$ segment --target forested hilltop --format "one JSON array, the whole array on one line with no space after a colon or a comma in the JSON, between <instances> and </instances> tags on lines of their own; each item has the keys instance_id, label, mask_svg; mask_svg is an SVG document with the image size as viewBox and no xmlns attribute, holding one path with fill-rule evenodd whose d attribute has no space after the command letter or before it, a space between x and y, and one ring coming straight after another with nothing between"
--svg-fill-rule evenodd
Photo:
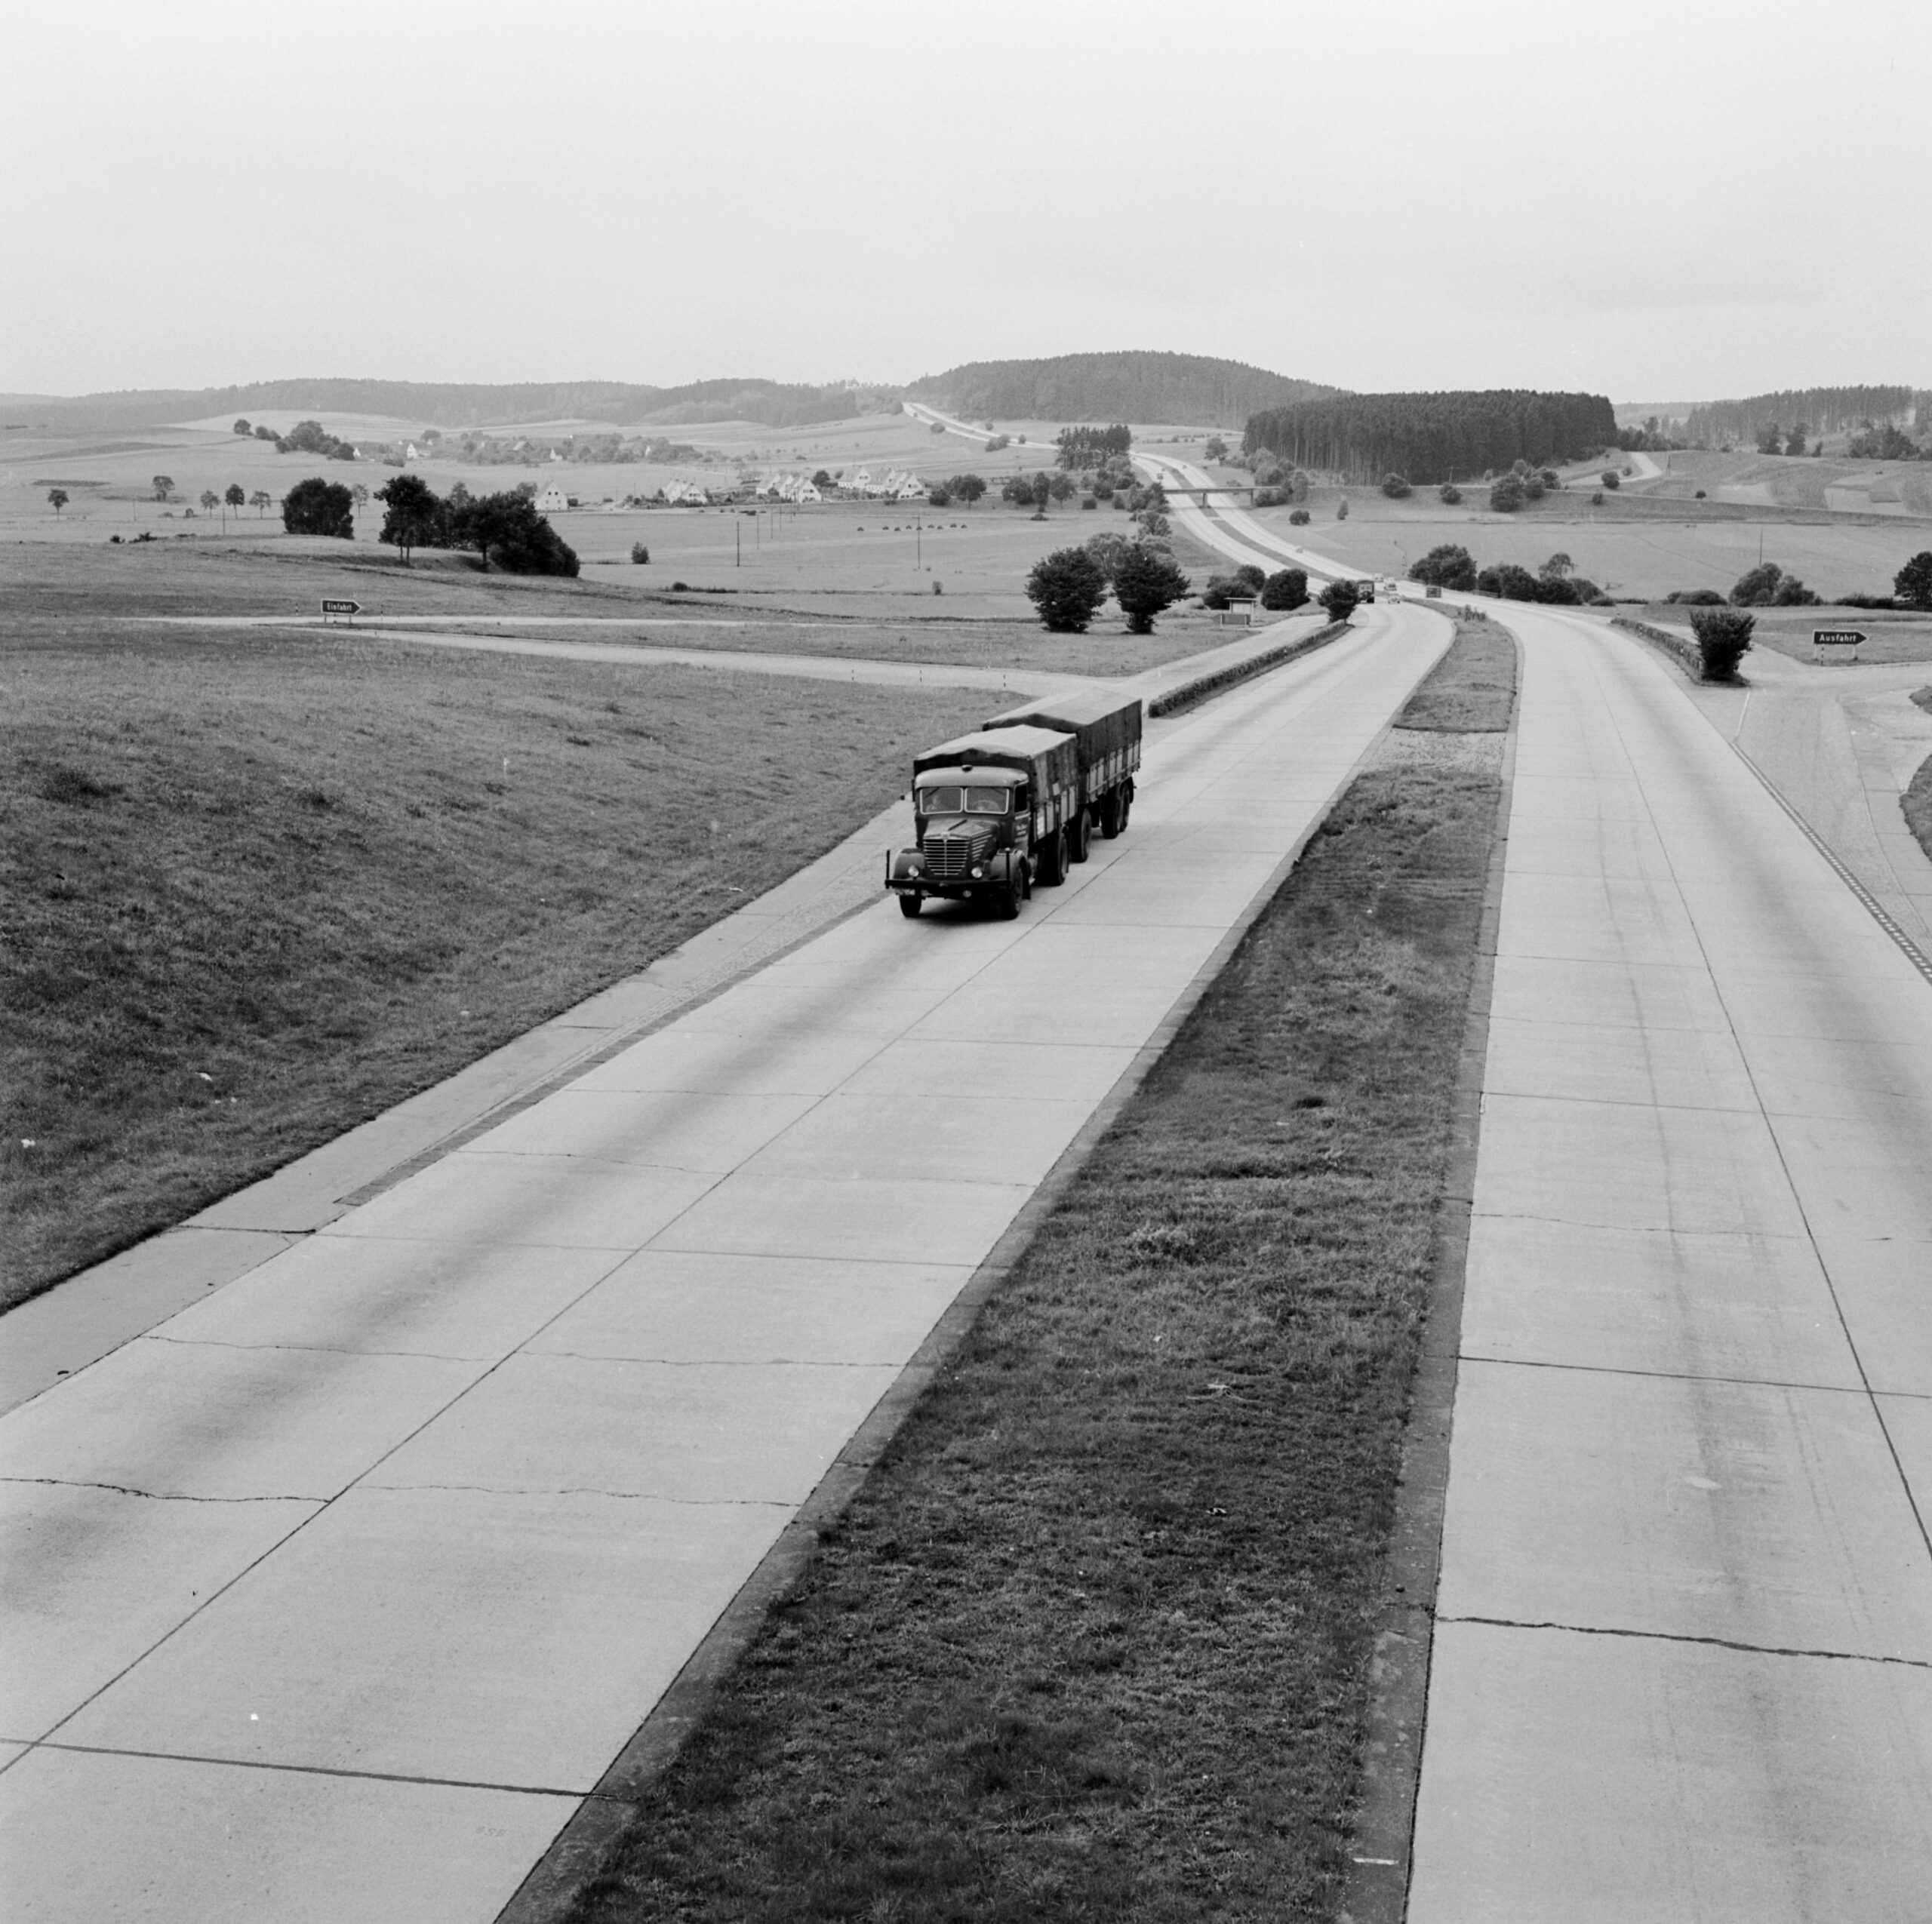
<instances>
[{"instance_id":1,"label":"forested hilltop","mask_svg":"<svg viewBox=\"0 0 1932 1924\"><path fill-rule=\"evenodd\" d=\"M1611 402L1601 395L1524 389L1334 395L1258 411L1247 423L1243 445L1249 453L1269 450L1300 467L1332 472L1352 481L1371 482L1395 472L1415 483L1442 482L1505 470L1519 459L1535 465L1589 458L1617 444L1617 429Z\"/></svg>"},{"instance_id":2,"label":"forested hilltop","mask_svg":"<svg viewBox=\"0 0 1932 1924\"><path fill-rule=\"evenodd\" d=\"M195 390L146 390L75 397L0 397L13 420L57 431L142 426L221 415L278 411L388 416L452 429L565 419L600 420L621 426L672 426L706 420L744 420L773 426L797 426L897 407L896 399L886 390L845 384L804 385L729 377L667 388L610 381L475 385L315 377Z\"/></svg>"},{"instance_id":3,"label":"forested hilltop","mask_svg":"<svg viewBox=\"0 0 1932 1924\"><path fill-rule=\"evenodd\" d=\"M1867 426L1910 426L1915 410L1920 428L1932 423L1932 393L1903 386L1849 386L1773 392L1743 398L1712 402L1692 408L1675 432L1684 442L1694 446L1752 445L1771 427L1801 428L1814 437Z\"/></svg>"},{"instance_id":4,"label":"forested hilltop","mask_svg":"<svg viewBox=\"0 0 1932 1924\"><path fill-rule=\"evenodd\" d=\"M969 363L913 382L906 391L909 395L969 419L1117 422L1234 426L1258 410L1342 391L1327 386L1285 377L1238 361L1156 351L1128 351Z\"/></svg>"}]
</instances>

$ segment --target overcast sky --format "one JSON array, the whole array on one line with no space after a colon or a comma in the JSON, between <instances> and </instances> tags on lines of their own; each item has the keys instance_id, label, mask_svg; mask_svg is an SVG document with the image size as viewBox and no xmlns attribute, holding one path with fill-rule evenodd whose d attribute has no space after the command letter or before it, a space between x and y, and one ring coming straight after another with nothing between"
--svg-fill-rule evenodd
<instances>
[{"instance_id":1,"label":"overcast sky","mask_svg":"<svg viewBox=\"0 0 1932 1924\"><path fill-rule=\"evenodd\" d=\"M666 384L721 375L901 381L971 359L1143 346L1227 356L1358 389L1532 385L1664 401L1838 382L1932 382L1932 5L1921 0L591 0L333 1L326 7L64 0L11 16L0 220L0 390L54 393L328 375L477 381L607 378Z\"/></svg>"}]
</instances>

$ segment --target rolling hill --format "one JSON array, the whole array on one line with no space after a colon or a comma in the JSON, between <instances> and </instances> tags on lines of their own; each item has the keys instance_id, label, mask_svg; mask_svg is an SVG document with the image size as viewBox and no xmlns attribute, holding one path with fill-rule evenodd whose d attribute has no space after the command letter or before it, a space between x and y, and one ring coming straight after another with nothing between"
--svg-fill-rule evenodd
<instances>
[{"instance_id":1,"label":"rolling hill","mask_svg":"<svg viewBox=\"0 0 1932 1924\"><path fill-rule=\"evenodd\" d=\"M974 361L913 382L906 392L969 419L1204 424L1238 427L1257 411L1339 393L1334 387L1284 376L1237 361L1163 352L1129 351L1063 355L1045 359Z\"/></svg>"}]
</instances>

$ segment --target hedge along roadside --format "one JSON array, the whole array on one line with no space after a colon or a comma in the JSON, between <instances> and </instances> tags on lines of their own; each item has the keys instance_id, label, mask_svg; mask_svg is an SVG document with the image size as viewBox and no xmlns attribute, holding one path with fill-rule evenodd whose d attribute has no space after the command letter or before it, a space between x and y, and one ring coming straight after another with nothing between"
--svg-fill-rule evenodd
<instances>
[{"instance_id":1,"label":"hedge along roadside","mask_svg":"<svg viewBox=\"0 0 1932 1924\"><path fill-rule=\"evenodd\" d=\"M1704 680L1701 655L1695 644L1661 628L1628 617L1617 616L1611 617L1611 625L1630 632L1669 656L1692 681L1702 683Z\"/></svg>"},{"instance_id":2,"label":"hedge along roadside","mask_svg":"<svg viewBox=\"0 0 1932 1924\"><path fill-rule=\"evenodd\" d=\"M607 1781L598 1812L617 1836L595 1876L595 1840L581 1832L505 1915L590 1920L823 1916L1333 1916L1346 1879L1376 1645L1394 1589L1389 1551L1411 1381L1435 1278L1470 997L1503 791L1500 769L1515 684L1491 633L1454 645L1389 739L1393 752L1354 782L1085 1164L1075 1170L1008 1274L992 1273L895 1433L846 1466L847 1489L827 1504L734 1670L721 1649L628 1781Z\"/></svg>"},{"instance_id":3,"label":"hedge along roadside","mask_svg":"<svg viewBox=\"0 0 1932 1924\"><path fill-rule=\"evenodd\" d=\"M1266 670L1281 665L1334 639L1349 629L1349 622L1335 622L1196 681L1183 684L1150 700L1146 708L1150 718L1176 714Z\"/></svg>"}]
</instances>

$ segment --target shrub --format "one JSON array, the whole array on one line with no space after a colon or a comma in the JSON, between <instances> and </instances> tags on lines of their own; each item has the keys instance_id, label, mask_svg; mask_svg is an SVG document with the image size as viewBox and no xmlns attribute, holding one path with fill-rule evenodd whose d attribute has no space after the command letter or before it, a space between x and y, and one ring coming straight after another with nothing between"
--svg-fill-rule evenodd
<instances>
[{"instance_id":1,"label":"shrub","mask_svg":"<svg viewBox=\"0 0 1932 1924\"><path fill-rule=\"evenodd\" d=\"M1601 473L1600 478L1602 488L1615 492L1620 488L1620 472L1614 469L1605 469Z\"/></svg>"},{"instance_id":2,"label":"shrub","mask_svg":"<svg viewBox=\"0 0 1932 1924\"><path fill-rule=\"evenodd\" d=\"M1262 587L1260 598L1261 607L1272 612L1289 612L1303 606L1309 600L1308 581L1306 572L1300 568L1284 568L1268 576Z\"/></svg>"},{"instance_id":3,"label":"shrub","mask_svg":"<svg viewBox=\"0 0 1932 1924\"><path fill-rule=\"evenodd\" d=\"M1298 508L1291 512L1288 520L1291 525L1298 527L1309 525L1311 518L1309 512L1305 509Z\"/></svg>"},{"instance_id":4,"label":"shrub","mask_svg":"<svg viewBox=\"0 0 1932 1924\"><path fill-rule=\"evenodd\" d=\"M1444 505L1460 505L1463 499L1462 490L1454 484L1444 482L1438 490L1438 498Z\"/></svg>"},{"instance_id":5,"label":"shrub","mask_svg":"<svg viewBox=\"0 0 1932 1924\"><path fill-rule=\"evenodd\" d=\"M1339 579L1330 582L1317 598L1332 622L1345 622L1349 619L1358 604L1361 595L1356 584L1353 580Z\"/></svg>"},{"instance_id":6,"label":"shrub","mask_svg":"<svg viewBox=\"0 0 1932 1924\"><path fill-rule=\"evenodd\" d=\"M1724 605L1724 597L1716 591L1706 589L1672 592L1665 598L1666 603L1702 607L1721 607Z\"/></svg>"},{"instance_id":7,"label":"shrub","mask_svg":"<svg viewBox=\"0 0 1932 1924\"><path fill-rule=\"evenodd\" d=\"M1008 437L1003 435L995 435L990 438L986 444L986 452L995 452L1004 449L1009 444Z\"/></svg>"},{"instance_id":8,"label":"shrub","mask_svg":"<svg viewBox=\"0 0 1932 1924\"><path fill-rule=\"evenodd\" d=\"M1497 478L1490 487L1488 505L1492 512L1504 513L1515 512L1522 506L1525 496L1522 481L1513 475L1506 475Z\"/></svg>"},{"instance_id":9,"label":"shrub","mask_svg":"<svg viewBox=\"0 0 1932 1924\"><path fill-rule=\"evenodd\" d=\"M1413 493L1412 487L1406 478L1398 473L1391 472L1384 475L1380 484L1381 490L1384 496L1392 499L1407 499Z\"/></svg>"},{"instance_id":10,"label":"shrub","mask_svg":"<svg viewBox=\"0 0 1932 1924\"><path fill-rule=\"evenodd\" d=\"M633 542L630 550L630 558L632 564L639 565L648 564L650 559L649 552L647 546L641 542Z\"/></svg>"},{"instance_id":11,"label":"shrub","mask_svg":"<svg viewBox=\"0 0 1932 1924\"><path fill-rule=\"evenodd\" d=\"M1140 543L1128 543L1115 561L1112 572L1115 595L1126 618L1128 632L1143 635L1152 632L1155 617L1187 593L1190 582L1170 558Z\"/></svg>"},{"instance_id":12,"label":"shrub","mask_svg":"<svg viewBox=\"0 0 1932 1924\"><path fill-rule=\"evenodd\" d=\"M1232 579L1248 592L1258 595L1265 584L1266 576L1263 569L1254 564L1243 564L1236 567Z\"/></svg>"},{"instance_id":13,"label":"shrub","mask_svg":"<svg viewBox=\"0 0 1932 1924\"><path fill-rule=\"evenodd\" d=\"M1541 582L1526 569L1515 564L1505 564L1480 570L1475 580L1476 590L1485 595L1513 601L1534 602L1543 598Z\"/></svg>"},{"instance_id":14,"label":"shrub","mask_svg":"<svg viewBox=\"0 0 1932 1924\"><path fill-rule=\"evenodd\" d=\"M1699 647L1703 678L1708 681L1727 681L1734 679L1743 656L1751 647L1755 617L1733 610L1700 610L1692 614L1691 622Z\"/></svg>"},{"instance_id":15,"label":"shrub","mask_svg":"<svg viewBox=\"0 0 1932 1924\"><path fill-rule=\"evenodd\" d=\"M1592 493L1589 498L1591 505L1594 506L1604 506L1605 496L1602 490L1599 489Z\"/></svg>"},{"instance_id":16,"label":"shrub","mask_svg":"<svg viewBox=\"0 0 1932 1924\"><path fill-rule=\"evenodd\" d=\"M1521 478L1521 486L1524 499L1532 502L1543 499L1546 491L1547 484L1539 473L1531 473Z\"/></svg>"},{"instance_id":17,"label":"shrub","mask_svg":"<svg viewBox=\"0 0 1932 1924\"><path fill-rule=\"evenodd\" d=\"M1338 504L1337 512L1337 521L1345 520L1349 517L1349 505L1347 499L1344 498Z\"/></svg>"},{"instance_id":18,"label":"shrub","mask_svg":"<svg viewBox=\"0 0 1932 1924\"><path fill-rule=\"evenodd\" d=\"M689 592L688 584L681 579L673 581L670 586L671 592Z\"/></svg>"},{"instance_id":19,"label":"shrub","mask_svg":"<svg viewBox=\"0 0 1932 1924\"><path fill-rule=\"evenodd\" d=\"M1838 605L1873 611L1890 610L1911 604L1903 603L1896 597L1859 594L1845 594L1837 598Z\"/></svg>"},{"instance_id":20,"label":"shrub","mask_svg":"<svg viewBox=\"0 0 1932 1924\"><path fill-rule=\"evenodd\" d=\"M285 498L282 511L285 530L290 533L321 536L349 539L353 539L353 499L348 487L311 477L294 485Z\"/></svg>"},{"instance_id":21,"label":"shrub","mask_svg":"<svg viewBox=\"0 0 1932 1924\"><path fill-rule=\"evenodd\" d=\"M1700 500L1706 499L1706 492L1703 489L1695 490L1694 498Z\"/></svg>"},{"instance_id":22,"label":"shrub","mask_svg":"<svg viewBox=\"0 0 1932 1924\"><path fill-rule=\"evenodd\" d=\"M1096 496L1091 493L1082 495L1079 505L1081 511L1097 509L1098 504Z\"/></svg>"},{"instance_id":23,"label":"shrub","mask_svg":"<svg viewBox=\"0 0 1932 1924\"><path fill-rule=\"evenodd\" d=\"M1052 552L1036 564L1026 579L1026 591L1048 630L1056 632L1084 632L1107 594L1106 577L1093 556L1083 548L1067 548Z\"/></svg>"},{"instance_id":24,"label":"shrub","mask_svg":"<svg viewBox=\"0 0 1932 1924\"><path fill-rule=\"evenodd\" d=\"M1918 609L1932 609L1932 549L1917 553L1905 563L1894 578L1894 588L1897 600Z\"/></svg>"},{"instance_id":25,"label":"shrub","mask_svg":"<svg viewBox=\"0 0 1932 1924\"><path fill-rule=\"evenodd\" d=\"M1439 544L1410 567L1409 578L1426 585L1466 592L1475 588L1477 576L1474 561L1466 548L1457 544Z\"/></svg>"},{"instance_id":26,"label":"shrub","mask_svg":"<svg viewBox=\"0 0 1932 1924\"><path fill-rule=\"evenodd\" d=\"M1772 605L1776 601L1784 577L1781 567L1774 562L1764 562L1747 571L1734 585L1728 598L1732 605L1742 607Z\"/></svg>"},{"instance_id":27,"label":"shrub","mask_svg":"<svg viewBox=\"0 0 1932 1924\"><path fill-rule=\"evenodd\" d=\"M1238 591L1237 584L1229 576L1217 574L1210 577L1202 592L1201 601L1204 607L1211 610L1225 610L1229 607L1232 595Z\"/></svg>"}]
</instances>

